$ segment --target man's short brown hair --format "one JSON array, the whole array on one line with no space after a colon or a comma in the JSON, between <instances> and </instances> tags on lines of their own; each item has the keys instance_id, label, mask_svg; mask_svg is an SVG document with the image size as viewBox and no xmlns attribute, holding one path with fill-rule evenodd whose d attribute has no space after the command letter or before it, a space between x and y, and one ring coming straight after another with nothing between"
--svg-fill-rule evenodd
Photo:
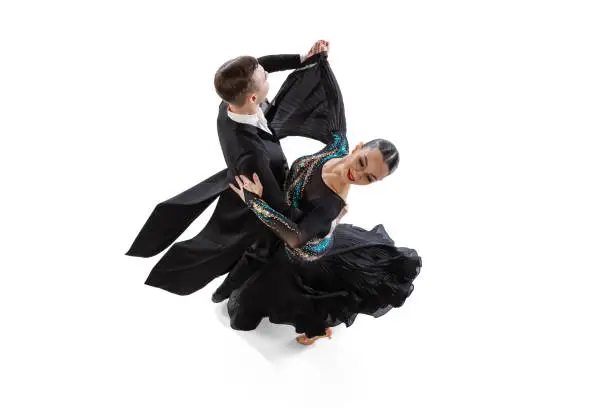
<instances>
[{"instance_id":1,"label":"man's short brown hair","mask_svg":"<svg viewBox=\"0 0 612 408\"><path fill-rule=\"evenodd\" d=\"M249 56L240 56L225 63L217 70L214 80L215 89L218 95L225 101L234 105L241 106L246 102L246 97L247 93L255 91L254 86L253 75L259 64L256 58Z\"/></svg>"}]
</instances>

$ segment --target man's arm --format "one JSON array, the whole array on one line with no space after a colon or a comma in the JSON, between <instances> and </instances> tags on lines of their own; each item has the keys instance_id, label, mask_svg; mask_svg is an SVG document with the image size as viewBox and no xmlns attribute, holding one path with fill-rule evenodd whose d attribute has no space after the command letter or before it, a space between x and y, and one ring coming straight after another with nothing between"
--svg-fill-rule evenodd
<instances>
[{"instance_id":1,"label":"man's arm","mask_svg":"<svg viewBox=\"0 0 612 408\"><path fill-rule=\"evenodd\" d=\"M263 195L265 200L278 211L288 215L289 208L284 199L284 194L282 188L278 183L270 167L268 158L256 151L250 151L241 155L236 162L236 175L248 175L250 178L255 172L259 177L261 182L265 187Z\"/></svg>"},{"instance_id":2,"label":"man's arm","mask_svg":"<svg viewBox=\"0 0 612 408\"><path fill-rule=\"evenodd\" d=\"M299 68L302 62L302 57L298 54L283 54L279 55L271 55L265 56L258 58L259 64L269 73Z\"/></svg>"},{"instance_id":3,"label":"man's arm","mask_svg":"<svg viewBox=\"0 0 612 408\"><path fill-rule=\"evenodd\" d=\"M292 69L296 69L300 67L303 62L311 56L320 52L325 51L329 52L329 42L322 40L318 40L311 48L306 55L291 54L269 55L258 58L259 64L269 73Z\"/></svg>"}]
</instances>

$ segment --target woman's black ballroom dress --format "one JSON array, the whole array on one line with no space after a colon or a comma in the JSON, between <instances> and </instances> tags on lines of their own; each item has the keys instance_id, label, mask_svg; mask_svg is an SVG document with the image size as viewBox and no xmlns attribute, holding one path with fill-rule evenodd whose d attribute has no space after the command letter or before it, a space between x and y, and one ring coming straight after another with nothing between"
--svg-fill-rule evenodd
<instances>
[{"instance_id":1,"label":"woman's black ballroom dress","mask_svg":"<svg viewBox=\"0 0 612 408\"><path fill-rule=\"evenodd\" d=\"M239 330L254 330L265 316L273 323L293 325L297 333L304 333L309 337L325 334L325 328L344 323L348 328L359 313L379 317L395 307L401 307L413 290L413 281L420 272L421 259L414 249L397 248L381 224L370 231L348 224L338 224L346 203L322 181L322 168L326 161L349 154L342 96L326 57L322 55L315 63L295 71L288 77L277 96L279 100L273 126L286 134L306 136L324 142L326 146L315 154L301 157L293 163L284 187L286 203L294 209L290 218L284 216L258 197L245 190L247 206L284 241L284 245L278 248L267 263L231 294L227 305L232 328Z\"/></svg>"}]
</instances>

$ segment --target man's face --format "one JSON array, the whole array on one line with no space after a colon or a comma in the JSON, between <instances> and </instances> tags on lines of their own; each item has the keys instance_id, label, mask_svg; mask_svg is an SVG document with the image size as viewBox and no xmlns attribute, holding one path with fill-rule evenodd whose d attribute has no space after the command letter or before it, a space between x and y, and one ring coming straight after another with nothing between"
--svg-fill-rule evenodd
<instances>
[{"instance_id":1,"label":"man's face","mask_svg":"<svg viewBox=\"0 0 612 408\"><path fill-rule=\"evenodd\" d=\"M259 64L253 75L253 78L255 86L255 90L254 94L257 98L253 103L260 104L265 100L269 90L269 84L267 80L268 74ZM253 95L252 94L248 96L250 99ZM252 98L249 102L253 102Z\"/></svg>"}]
</instances>

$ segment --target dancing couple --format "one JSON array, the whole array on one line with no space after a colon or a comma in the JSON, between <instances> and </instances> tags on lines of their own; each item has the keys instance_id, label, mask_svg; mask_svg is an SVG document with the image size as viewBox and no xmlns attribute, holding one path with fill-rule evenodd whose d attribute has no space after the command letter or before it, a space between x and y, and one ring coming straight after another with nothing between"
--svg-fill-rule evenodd
<instances>
[{"instance_id":1,"label":"dancing couple","mask_svg":"<svg viewBox=\"0 0 612 408\"><path fill-rule=\"evenodd\" d=\"M273 323L294 325L300 344L309 345L322 337L331 338L332 328L342 323L349 327L359 313L378 317L402 305L413 290L413 281L420 272L421 259L414 249L397 247L381 224L369 231L340 221L347 211L348 192L353 185L367 186L382 181L398 168L400 154L390 141L378 139L349 148L342 94L327 58L330 43L321 40L315 43L306 55L274 55L258 58L243 56L228 61L219 68L214 79L215 88L221 100L217 122L218 134L227 168L184 192L157 205L126 254L131 256L152 257L172 245L151 271L145 283L179 295L190 295L221 275L227 276L213 295L213 302L226 301L232 329L253 331L265 316ZM300 157L289 167L279 141L288 136L302 136L325 144L318 152ZM202 231L189 240L173 243L188 226L217 198L215 211ZM293 69L271 103L268 99L268 73Z\"/></svg>"}]
</instances>

